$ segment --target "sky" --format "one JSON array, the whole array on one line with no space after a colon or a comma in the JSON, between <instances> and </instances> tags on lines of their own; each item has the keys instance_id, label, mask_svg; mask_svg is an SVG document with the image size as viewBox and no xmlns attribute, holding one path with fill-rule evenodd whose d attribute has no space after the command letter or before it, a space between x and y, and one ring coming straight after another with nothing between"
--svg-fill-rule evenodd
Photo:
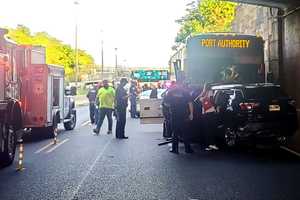
<instances>
[{"instance_id":1,"label":"sky","mask_svg":"<svg viewBox=\"0 0 300 200\"><path fill-rule=\"evenodd\" d=\"M78 46L86 51L94 57L96 63L101 64L101 42L103 39L104 55L104 65L114 65L115 61L115 48L117 48L118 62L121 65L127 67L166 67L170 56L172 52L171 48L174 44L174 40L180 26L174 21L184 15L186 5L189 0L76 0L80 3L76 6L73 0L9 0L1 2L0 27L15 27L19 24L27 26L34 32L45 31L67 44L74 46L75 42L75 25L77 22L78 28Z\"/></svg>"}]
</instances>

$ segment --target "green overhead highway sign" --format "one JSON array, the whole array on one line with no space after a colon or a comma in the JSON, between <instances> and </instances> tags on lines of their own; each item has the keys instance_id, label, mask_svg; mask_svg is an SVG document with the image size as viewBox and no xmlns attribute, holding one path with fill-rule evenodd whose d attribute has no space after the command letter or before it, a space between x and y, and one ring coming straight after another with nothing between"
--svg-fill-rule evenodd
<instances>
[{"instance_id":1,"label":"green overhead highway sign","mask_svg":"<svg viewBox=\"0 0 300 200\"><path fill-rule=\"evenodd\" d=\"M169 78L169 74L168 70L136 70L131 72L131 78L142 82L154 82L164 80L168 80Z\"/></svg>"}]
</instances>

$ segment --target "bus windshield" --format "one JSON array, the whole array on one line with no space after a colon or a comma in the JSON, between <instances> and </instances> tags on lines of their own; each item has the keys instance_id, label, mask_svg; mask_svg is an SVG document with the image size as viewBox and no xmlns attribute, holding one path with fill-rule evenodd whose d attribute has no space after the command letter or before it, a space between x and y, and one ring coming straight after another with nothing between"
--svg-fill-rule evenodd
<instances>
[{"instance_id":1,"label":"bus windshield","mask_svg":"<svg viewBox=\"0 0 300 200\"><path fill-rule=\"evenodd\" d=\"M204 82L219 83L225 82L246 83L251 83L264 82L264 73L263 42L262 38L248 35L226 34L203 34L201 35L195 36L188 39L183 50L174 55L171 59L171 63L175 69L184 71L185 78L192 84L203 84Z\"/></svg>"}]
</instances>

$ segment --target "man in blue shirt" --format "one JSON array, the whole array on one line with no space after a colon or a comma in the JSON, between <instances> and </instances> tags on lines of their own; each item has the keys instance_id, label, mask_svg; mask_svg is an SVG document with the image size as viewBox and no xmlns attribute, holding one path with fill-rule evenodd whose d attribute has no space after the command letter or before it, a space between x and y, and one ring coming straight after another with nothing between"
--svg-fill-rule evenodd
<instances>
[{"instance_id":1,"label":"man in blue shirt","mask_svg":"<svg viewBox=\"0 0 300 200\"><path fill-rule=\"evenodd\" d=\"M137 89L136 83L135 81L131 81L131 86L129 91L130 95L129 100L130 98L130 110L131 118L135 118L139 117L137 115L137 103L136 101L138 92Z\"/></svg>"},{"instance_id":2,"label":"man in blue shirt","mask_svg":"<svg viewBox=\"0 0 300 200\"><path fill-rule=\"evenodd\" d=\"M184 88L183 83L177 81L176 85L169 90L164 98L164 103L168 105L170 110L171 119L172 133L172 148L170 152L178 154L179 153L178 148L179 138L180 136L183 140L185 147L185 152L188 153L192 153L194 152L189 143L186 131L188 130L187 126L188 122L193 120L193 100L189 92Z\"/></svg>"},{"instance_id":3,"label":"man in blue shirt","mask_svg":"<svg viewBox=\"0 0 300 200\"><path fill-rule=\"evenodd\" d=\"M120 79L120 83L116 91L115 108L117 118L116 129L116 138L119 139L129 139L125 135L126 115L126 112L128 104L128 98L129 96L124 88L124 87L128 82L129 81L125 78Z\"/></svg>"}]
</instances>

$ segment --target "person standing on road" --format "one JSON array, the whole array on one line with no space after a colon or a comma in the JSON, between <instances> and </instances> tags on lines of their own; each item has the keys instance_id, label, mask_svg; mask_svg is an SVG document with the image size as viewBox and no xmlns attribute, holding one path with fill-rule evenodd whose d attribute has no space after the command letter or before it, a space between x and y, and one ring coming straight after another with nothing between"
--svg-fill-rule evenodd
<instances>
[{"instance_id":1,"label":"person standing on road","mask_svg":"<svg viewBox=\"0 0 300 200\"><path fill-rule=\"evenodd\" d=\"M185 146L185 152L188 153L192 153L194 152L190 145L186 131L188 130L187 127L188 122L193 120L193 101L188 91L183 87L183 83L181 82L177 82L176 85L171 88L170 88L165 97L164 102L169 106L170 110L171 117L172 137L172 147L170 150L170 152L178 154L179 152L178 150L179 136L182 138Z\"/></svg>"},{"instance_id":2,"label":"person standing on road","mask_svg":"<svg viewBox=\"0 0 300 200\"><path fill-rule=\"evenodd\" d=\"M97 112L96 114L96 105L97 89L96 90L95 86L91 86L86 96L88 98L89 102L89 106L90 120L91 124L94 124L96 120L95 120Z\"/></svg>"},{"instance_id":3,"label":"person standing on road","mask_svg":"<svg viewBox=\"0 0 300 200\"><path fill-rule=\"evenodd\" d=\"M151 88L150 99L157 99L158 97L158 89L154 86L156 85L152 85Z\"/></svg>"},{"instance_id":4,"label":"person standing on road","mask_svg":"<svg viewBox=\"0 0 300 200\"><path fill-rule=\"evenodd\" d=\"M137 90L137 86L136 82L132 80L131 82L131 86L129 91L130 95L130 108L131 118L135 118L139 117L137 115L137 101L136 103L138 91Z\"/></svg>"},{"instance_id":5,"label":"person standing on road","mask_svg":"<svg viewBox=\"0 0 300 200\"><path fill-rule=\"evenodd\" d=\"M114 107L115 94L115 90L111 87L110 88L108 80L104 80L103 83L103 87L98 91L97 98L99 98L99 102L100 102L99 106L100 116L99 114L99 119L97 123L97 127L92 131L98 135L104 119L105 117L106 116L108 120L108 130L107 134L111 134L112 132L112 127L113 123L112 118L112 114Z\"/></svg>"},{"instance_id":6,"label":"person standing on road","mask_svg":"<svg viewBox=\"0 0 300 200\"><path fill-rule=\"evenodd\" d=\"M124 88L125 86L128 82L126 78L122 78L120 81L120 83L116 91L116 96L115 107L117 120L116 127L116 138L119 139L127 139L129 138L125 136L126 115L126 111L128 104L128 98L129 96Z\"/></svg>"},{"instance_id":7,"label":"person standing on road","mask_svg":"<svg viewBox=\"0 0 300 200\"><path fill-rule=\"evenodd\" d=\"M214 150L218 150L218 148L216 145L216 134L217 118L214 100L213 99L213 92L214 91L210 90L210 86L209 84L205 84L202 92L200 95L200 100L202 104L202 111L203 113L202 117L204 128L205 147L206 146L205 150L207 151Z\"/></svg>"},{"instance_id":8,"label":"person standing on road","mask_svg":"<svg viewBox=\"0 0 300 200\"><path fill-rule=\"evenodd\" d=\"M100 103L99 98L96 97L96 101L95 102L96 106L95 113L95 121L96 127L99 120L100 115L100 111L99 107ZM102 81L97 84L97 89L96 87L97 91L96 94L98 94L98 92L102 87Z\"/></svg>"}]
</instances>

